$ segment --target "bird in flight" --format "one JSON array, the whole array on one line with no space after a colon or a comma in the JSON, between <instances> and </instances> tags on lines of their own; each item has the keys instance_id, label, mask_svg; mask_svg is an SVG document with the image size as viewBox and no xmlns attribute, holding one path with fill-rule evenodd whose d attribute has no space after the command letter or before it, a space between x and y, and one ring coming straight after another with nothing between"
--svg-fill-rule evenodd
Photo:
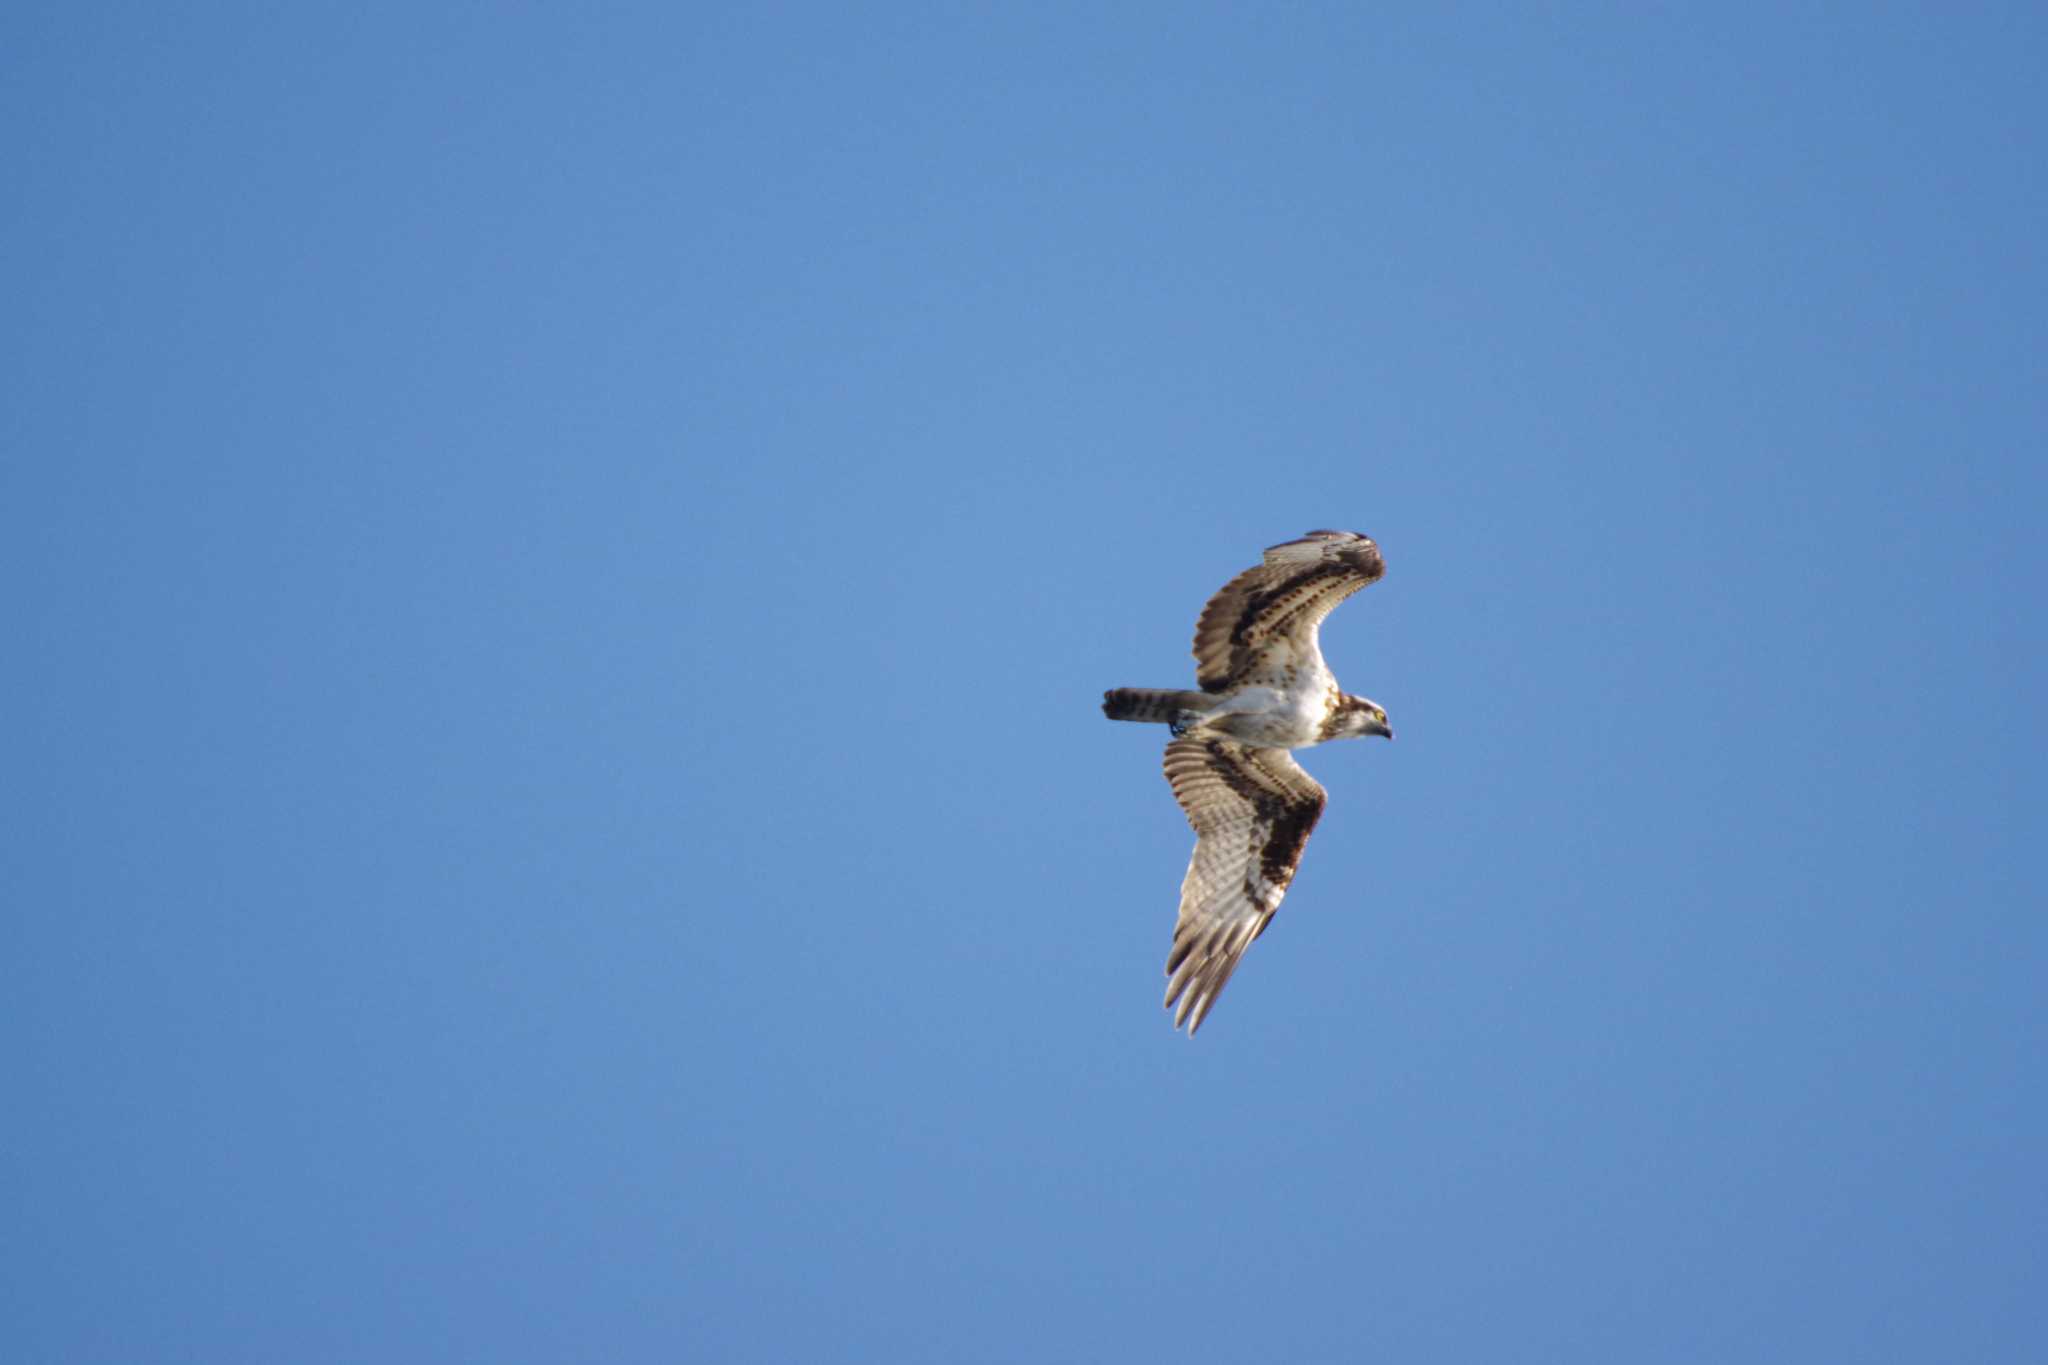
<instances>
[{"instance_id":1,"label":"bird in flight","mask_svg":"<svg viewBox=\"0 0 2048 1365\"><path fill-rule=\"evenodd\" d=\"M1198 619L1193 645L1199 691L1117 688L1104 693L1103 712L1110 720L1167 723L1172 735L1164 754L1164 773L1197 838L1181 891L1164 1004L1193 1036L1250 945L1276 913L1326 801L1326 791L1293 760L1290 750L1336 739L1375 736L1393 739L1385 710L1373 701L1341 692L1318 647L1320 624L1340 602L1384 576L1384 561L1374 540L1354 532L1322 530L1265 550L1262 563L1239 574L1209 600Z\"/></svg>"}]
</instances>

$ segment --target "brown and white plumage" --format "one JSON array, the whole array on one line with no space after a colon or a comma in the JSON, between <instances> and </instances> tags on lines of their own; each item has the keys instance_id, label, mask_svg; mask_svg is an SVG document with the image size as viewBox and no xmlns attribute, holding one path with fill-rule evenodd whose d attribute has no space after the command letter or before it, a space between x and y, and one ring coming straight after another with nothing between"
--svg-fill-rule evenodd
<instances>
[{"instance_id":1,"label":"brown and white plumage","mask_svg":"<svg viewBox=\"0 0 2048 1365\"><path fill-rule=\"evenodd\" d=\"M1382 576L1385 566L1375 542L1354 532L1319 531L1266 550L1262 564L1235 577L1203 608L1193 645L1201 691L1117 688L1105 694L1103 710L1112 719L1168 723L1175 735L1165 750L1165 774L1198 840L1183 882L1164 1002L1194 1034L1252 941L1263 932L1284 897L1327 794L1287 751L1333 739L1393 734L1378 704L1340 692L1320 653L1319 625L1339 602Z\"/></svg>"},{"instance_id":2,"label":"brown and white plumage","mask_svg":"<svg viewBox=\"0 0 2048 1365\"><path fill-rule=\"evenodd\" d=\"M1184 878L1174 940L1166 965L1169 982L1164 1003L1193 1034L1250 944L1266 928L1292 880L1309 836L1325 807L1326 791L1283 749L1249 747L1219 736L1187 735L1168 743L1163 770L1198 840Z\"/></svg>"},{"instance_id":3,"label":"brown and white plumage","mask_svg":"<svg viewBox=\"0 0 2048 1365\"><path fill-rule=\"evenodd\" d=\"M1299 540L1268 548L1261 564L1239 574L1210 599L1199 618L1193 644L1198 680L1204 691L1215 692L1249 681L1265 681L1298 667L1324 668L1319 646L1319 625L1340 602L1384 576L1384 560L1372 539L1352 532L1314 531Z\"/></svg>"}]
</instances>

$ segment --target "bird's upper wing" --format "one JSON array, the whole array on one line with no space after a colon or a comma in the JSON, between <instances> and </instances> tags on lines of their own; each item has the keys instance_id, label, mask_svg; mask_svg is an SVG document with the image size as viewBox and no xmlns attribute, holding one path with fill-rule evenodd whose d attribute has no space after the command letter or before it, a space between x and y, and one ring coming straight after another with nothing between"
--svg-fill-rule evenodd
<instances>
[{"instance_id":1,"label":"bird's upper wing","mask_svg":"<svg viewBox=\"0 0 2048 1365\"><path fill-rule=\"evenodd\" d=\"M1165 751L1164 772L1198 839L1184 880L1173 946L1165 966L1169 980L1164 1004L1177 1007L1175 1023L1196 1031L1252 940L1262 932L1280 904L1327 798L1323 788L1297 765L1287 750L1247 747L1226 738L1197 734L1171 741Z\"/></svg>"},{"instance_id":2,"label":"bird's upper wing","mask_svg":"<svg viewBox=\"0 0 2048 1365\"><path fill-rule=\"evenodd\" d=\"M1202 689L1216 693L1232 683L1275 681L1292 666L1321 660L1317 637L1320 623L1340 601L1378 580L1385 572L1381 553L1373 540L1358 533L1324 530L1265 550L1262 564L1240 573L1210 599L1199 618L1192 646Z\"/></svg>"}]
</instances>

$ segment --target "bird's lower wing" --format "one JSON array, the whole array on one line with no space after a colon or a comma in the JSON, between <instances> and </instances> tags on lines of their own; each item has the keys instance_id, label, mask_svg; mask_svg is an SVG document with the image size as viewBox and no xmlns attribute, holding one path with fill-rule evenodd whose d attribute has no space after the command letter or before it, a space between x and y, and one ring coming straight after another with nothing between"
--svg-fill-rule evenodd
<instances>
[{"instance_id":1,"label":"bird's lower wing","mask_svg":"<svg viewBox=\"0 0 2048 1365\"><path fill-rule=\"evenodd\" d=\"M1284 750L1252 748L1215 736L1193 735L1172 741L1165 750L1165 774L1198 839L1184 880L1174 940L1167 962L1166 1007L1176 1006L1175 1024L1196 1031L1249 945L1263 931L1277 909L1295 873L1308 838L1325 805L1326 793Z\"/></svg>"}]
</instances>

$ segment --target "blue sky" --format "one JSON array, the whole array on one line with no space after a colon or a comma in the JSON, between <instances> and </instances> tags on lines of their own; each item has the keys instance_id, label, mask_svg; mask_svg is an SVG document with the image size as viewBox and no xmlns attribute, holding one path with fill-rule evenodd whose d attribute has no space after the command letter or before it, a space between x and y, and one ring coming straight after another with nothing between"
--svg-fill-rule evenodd
<instances>
[{"instance_id":1,"label":"blue sky","mask_svg":"<svg viewBox=\"0 0 2048 1365\"><path fill-rule=\"evenodd\" d=\"M2043 1348L2044 1018L2042 603L2048 206L2041 11L2031 6L1730 7L112 6L22 6L0 19L7 276L0 557L8 601L5 888L9 1354L60 1361L1075 1360L1786 1361L2037 1359ZM1188 834L1158 771L1160 733L1101 720L1103 687L1185 684L1195 612L1264 546L1326 524L1372 533L1390 569L1325 631L1339 679L1387 705L1401 740L1308 752L1331 801L1287 903L1192 1044L1157 1004Z\"/></svg>"}]
</instances>

